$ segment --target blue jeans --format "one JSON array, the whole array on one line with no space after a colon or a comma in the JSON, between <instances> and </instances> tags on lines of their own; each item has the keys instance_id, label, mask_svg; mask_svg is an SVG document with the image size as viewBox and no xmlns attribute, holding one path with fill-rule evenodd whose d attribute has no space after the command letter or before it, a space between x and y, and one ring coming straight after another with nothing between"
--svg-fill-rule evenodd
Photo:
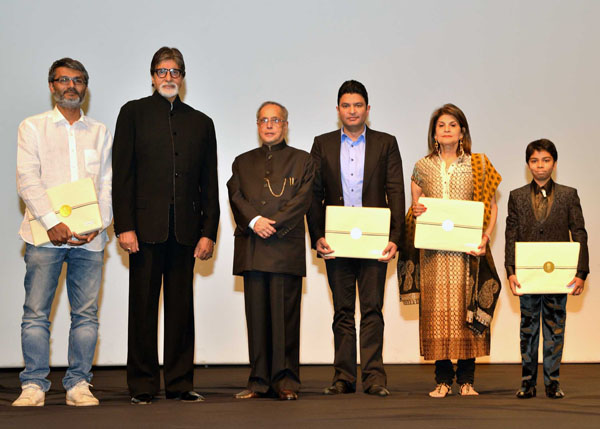
<instances>
[{"instance_id":1,"label":"blue jeans","mask_svg":"<svg viewBox=\"0 0 600 429\"><path fill-rule=\"evenodd\" d=\"M44 391L48 391L51 384L47 377L50 371L49 365L50 313L63 263L67 263L66 287L71 309L71 324L69 336L68 361L69 366L63 379L63 387L68 390L82 380L90 382L92 378L91 368L97 342L98 320L97 316L98 302L98 295L101 283L104 251L94 252L77 248L43 248L27 244L25 254L26 272L24 284L26 292L21 330L22 348L26 368L20 374L21 384L33 383L39 385Z\"/></svg>"}]
</instances>

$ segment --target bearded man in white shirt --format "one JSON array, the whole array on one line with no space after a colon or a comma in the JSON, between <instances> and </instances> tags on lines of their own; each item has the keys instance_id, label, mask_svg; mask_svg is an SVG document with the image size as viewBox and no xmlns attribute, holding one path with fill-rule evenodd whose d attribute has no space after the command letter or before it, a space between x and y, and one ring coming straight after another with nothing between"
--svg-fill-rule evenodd
<instances>
[{"instance_id":1,"label":"bearded man in white shirt","mask_svg":"<svg viewBox=\"0 0 600 429\"><path fill-rule=\"evenodd\" d=\"M24 311L21 328L22 348L26 368L20 373L22 393L12 406L43 406L50 383L48 379L49 369L50 312L63 263L67 264L66 285L71 311L68 357L69 366L63 379L67 406L91 406L99 403L89 389L92 377L91 368L97 341L98 321L97 312L105 245L108 240L106 229L112 221L112 207L111 198L112 172L111 161L112 137L104 124L85 116L81 108L86 92L89 76L83 64L70 58L64 58L53 62L48 75L49 88L56 103L53 110L27 118L20 125L18 130L17 175L18 192L28 210L47 230L50 243L35 247L27 213L18 232L26 244L25 255L26 270ZM102 230L83 235L71 231L68 226L60 221L53 209L47 194L46 189L90 177L94 182L102 220Z\"/></svg>"}]
</instances>

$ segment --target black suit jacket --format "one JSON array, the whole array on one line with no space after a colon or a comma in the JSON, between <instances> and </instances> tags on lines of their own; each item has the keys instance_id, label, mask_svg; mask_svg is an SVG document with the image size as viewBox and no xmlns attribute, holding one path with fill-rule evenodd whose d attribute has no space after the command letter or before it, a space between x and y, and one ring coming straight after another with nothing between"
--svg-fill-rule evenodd
<instances>
[{"instance_id":1,"label":"black suit jacket","mask_svg":"<svg viewBox=\"0 0 600 429\"><path fill-rule=\"evenodd\" d=\"M391 212L391 220L389 240L394 243L400 248L404 226L405 199L402 162L397 142L395 137L386 133L375 131L367 127L366 134L365 160L363 182L362 205L366 207L389 207ZM325 209L327 205L344 205L340 164L341 130L337 130L315 137L311 152L315 165L315 175L313 199L307 218L312 247L315 248L317 240L325 236Z\"/></svg>"},{"instance_id":2,"label":"black suit jacket","mask_svg":"<svg viewBox=\"0 0 600 429\"><path fill-rule=\"evenodd\" d=\"M240 276L246 271L259 271L304 276L306 271L305 254L305 233L304 216L310 207L314 174L314 168L311 156L307 152L290 147L284 142L270 147L266 145L238 156L232 165L233 175L227 183L231 207L236 224L233 273ZM273 226L278 232L266 239L262 239L249 228L250 221L260 215L276 221Z\"/></svg>"},{"instance_id":3,"label":"black suit jacket","mask_svg":"<svg viewBox=\"0 0 600 429\"><path fill-rule=\"evenodd\" d=\"M112 162L113 166L113 204L115 233L135 230L139 241L150 243L164 242L168 239L170 204L174 205L175 236L179 244L195 245L201 236L216 239L220 211L218 198L216 142L213 122L209 117L185 104L177 97L173 104L156 92L152 96L129 102L122 107L117 120L113 146Z\"/></svg>"},{"instance_id":4,"label":"black suit jacket","mask_svg":"<svg viewBox=\"0 0 600 429\"><path fill-rule=\"evenodd\" d=\"M541 223L537 221L534 214L531 198L531 183L520 188L511 191L508 203L508 215L506 220L505 243L505 266L509 276L514 273L515 261L515 243L519 241L528 242L552 242L571 241L571 237L575 241L580 243L580 251L577 270L577 277L585 279L589 270L589 257L587 243L587 235L581 205L576 189L554 183L554 199L547 219Z\"/></svg>"}]
</instances>

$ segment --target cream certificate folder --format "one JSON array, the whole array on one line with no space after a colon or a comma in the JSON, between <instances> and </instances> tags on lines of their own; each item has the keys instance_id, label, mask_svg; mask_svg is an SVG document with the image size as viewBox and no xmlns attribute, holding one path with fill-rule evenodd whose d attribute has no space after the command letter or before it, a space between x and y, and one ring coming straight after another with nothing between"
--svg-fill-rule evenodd
<instances>
[{"instance_id":1,"label":"cream certificate folder","mask_svg":"<svg viewBox=\"0 0 600 429\"><path fill-rule=\"evenodd\" d=\"M45 190L50 200L52 206L60 222L64 223L69 227L71 231L80 234L85 234L102 229L102 221L95 189L94 184L91 178L86 178L78 181L64 184L54 187ZM27 214L32 232L34 243L37 246L51 242L44 227L41 223L38 218L34 218L32 214L27 209Z\"/></svg>"},{"instance_id":2,"label":"cream certificate folder","mask_svg":"<svg viewBox=\"0 0 600 429\"><path fill-rule=\"evenodd\" d=\"M428 209L420 216L416 217L415 240L414 244L415 248L437 250L468 252L476 249L481 244L483 223L484 206L482 202L421 197L418 201Z\"/></svg>"},{"instance_id":3,"label":"cream certificate folder","mask_svg":"<svg viewBox=\"0 0 600 429\"><path fill-rule=\"evenodd\" d=\"M333 206L326 206L326 212L325 239L334 253L330 256L371 259L378 259L383 257L382 252L389 243L389 234L391 211L387 208L357 207Z\"/></svg>"},{"instance_id":4,"label":"cream certificate folder","mask_svg":"<svg viewBox=\"0 0 600 429\"><path fill-rule=\"evenodd\" d=\"M567 286L576 276L580 247L579 242L516 242L515 249L516 278L522 287L517 289L518 295L531 294L570 294L574 288Z\"/></svg>"}]
</instances>

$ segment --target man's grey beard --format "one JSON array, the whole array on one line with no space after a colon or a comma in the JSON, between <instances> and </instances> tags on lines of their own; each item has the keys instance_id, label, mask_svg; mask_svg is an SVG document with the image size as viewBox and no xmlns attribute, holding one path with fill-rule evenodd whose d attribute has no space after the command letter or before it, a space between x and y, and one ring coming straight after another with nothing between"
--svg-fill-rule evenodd
<instances>
[{"instance_id":1,"label":"man's grey beard","mask_svg":"<svg viewBox=\"0 0 600 429\"><path fill-rule=\"evenodd\" d=\"M160 85L158 89L159 94L165 98L169 98L177 96L179 92L179 87L176 83L170 82L172 83L167 83L165 82ZM175 88L174 89L170 88L170 87L174 86Z\"/></svg>"},{"instance_id":2,"label":"man's grey beard","mask_svg":"<svg viewBox=\"0 0 600 429\"><path fill-rule=\"evenodd\" d=\"M57 92L53 93L53 97L57 105L69 109L75 109L80 107L84 100L85 96L85 91L82 95L78 93L78 99L68 99L64 97L65 92L61 94Z\"/></svg>"}]
</instances>

